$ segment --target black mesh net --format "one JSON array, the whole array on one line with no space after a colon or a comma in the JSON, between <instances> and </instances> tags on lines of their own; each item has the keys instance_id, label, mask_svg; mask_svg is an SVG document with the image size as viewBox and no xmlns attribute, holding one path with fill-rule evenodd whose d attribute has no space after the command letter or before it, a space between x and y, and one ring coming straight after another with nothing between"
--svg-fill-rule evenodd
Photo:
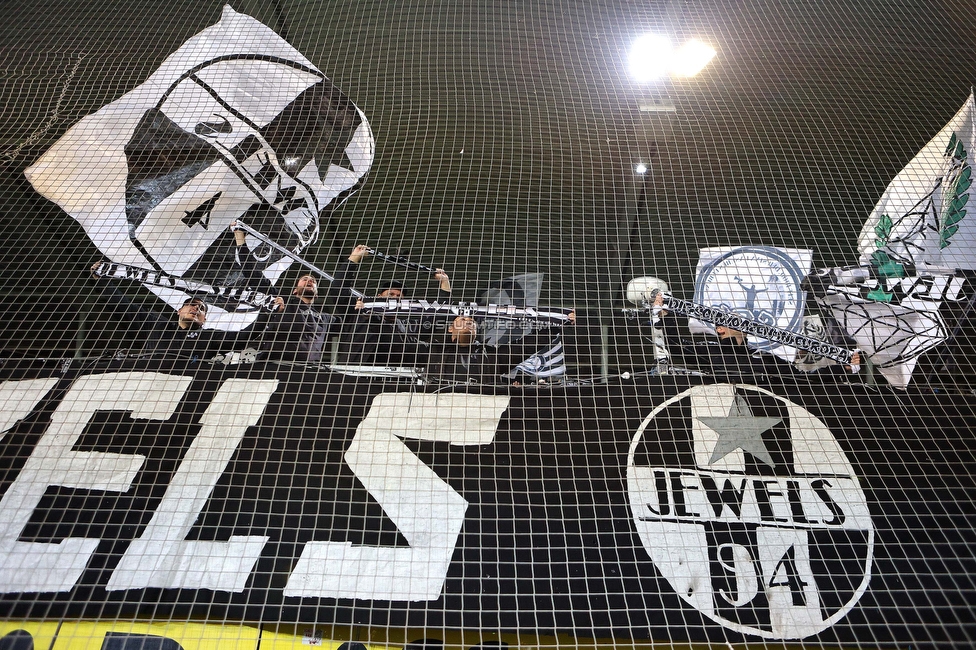
<instances>
[{"instance_id":1,"label":"black mesh net","mask_svg":"<svg viewBox=\"0 0 976 650\"><path fill-rule=\"evenodd\" d=\"M976 15L970 2L591 2L246 0L227 7L217 2L9 0L0 27L0 299L5 309L0 341L5 436L0 442L0 648L54 643L206 645L207 624L234 622L235 643L457 645L518 644L517 633L534 635L533 644L669 642L864 644L973 643L972 444L976 231L967 218L976 134ZM711 549L687 570L663 569L661 550L679 539ZM647 34L668 38L673 48L644 62L665 65L654 80L635 56ZM394 549L364 566L328 545ZM394 567L421 563L443 581L423 588ZM448 544L446 557L404 560L396 553L421 547ZM713 53L690 77L680 69L695 46ZM208 552L217 573L227 578L186 578ZM430 502L394 498L436 485L450 488ZM31 546L66 544L82 559L72 563ZM652 514L641 518L635 495L660 488ZM705 495L697 515L676 501L681 491ZM370 427L393 434L388 447L362 441ZM104 466L121 456L143 460L114 474ZM168 488L195 494L183 507L163 495ZM405 523L429 512L438 526ZM142 557L165 558L143 575ZM710 577L709 605L695 594ZM130 631L104 620L137 619Z\"/></svg>"}]
</instances>

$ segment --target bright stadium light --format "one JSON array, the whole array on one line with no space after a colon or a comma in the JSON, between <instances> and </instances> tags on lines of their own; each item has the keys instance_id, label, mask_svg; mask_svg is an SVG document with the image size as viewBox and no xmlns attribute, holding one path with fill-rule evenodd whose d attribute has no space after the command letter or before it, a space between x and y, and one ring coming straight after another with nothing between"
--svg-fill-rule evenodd
<instances>
[{"instance_id":1,"label":"bright stadium light","mask_svg":"<svg viewBox=\"0 0 976 650\"><path fill-rule=\"evenodd\" d=\"M673 50L669 38L655 34L645 34L637 39L631 47L629 63L631 75L639 82L647 82L659 79L667 75L671 67L673 54Z\"/></svg>"},{"instance_id":2,"label":"bright stadium light","mask_svg":"<svg viewBox=\"0 0 976 650\"><path fill-rule=\"evenodd\" d=\"M694 39L687 42L678 49L673 59L671 71L675 76L692 77L699 73L716 55L715 49L700 41Z\"/></svg>"},{"instance_id":3,"label":"bright stadium light","mask_svg":"<svg viewBox=\"0 0 976 650\"><path fill-rule=\"evenodd\" d=\"M632 77L639 82L649 82L661 79L669 75L681 77L691 77L700 72L716 54L715 49L700 41L694 39L687 42L675 51L668 37L656 34L645 34L634 41L630 51L629 66Z\"/></svg>"},{"instance_id":4,"label":"bright stadium light","mask_svg":"<svg viewBox=\"0 0 976 650\"><path fill-rule=\"evenodd\" d=\"M639 163L635 165L635 173L639 175L643 175L648 171L648 167L643 163Z\"/></svg>"}]
</instances>

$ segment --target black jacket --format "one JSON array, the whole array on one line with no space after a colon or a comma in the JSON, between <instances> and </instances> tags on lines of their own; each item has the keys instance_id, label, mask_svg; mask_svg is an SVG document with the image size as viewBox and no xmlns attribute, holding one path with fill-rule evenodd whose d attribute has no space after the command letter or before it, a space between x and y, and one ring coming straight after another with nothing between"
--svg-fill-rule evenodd
<instances>
[{"instance_id":1,"label":"black jacket","mask_svg":"<svg viewBox=\"0 0 976 650\"><path fill-rule=\"evenodd\" d=\"M554 332L545 331L528 335L513 342L495 346L490 346L478 341L469 346L460 346L446 338L434 345L427 370L427 375L430 379L450 382L492 384L532 383L538 379L537 375L519 370L517 366L559 340L558 329Z\"/></svg>"},{"instance_id":2,"label":"black jacket","mask_svg":"<svg viewBox=\"0 0 976 650\"><path fill-rule=\"evenodd\" d=\"M177 314L173 312L163 314L142 308L134 303L119 290L114 280L98 280L102 293L114 306L112 316L130 336L136 337L140 342L135 348L142 353L149 353L166 358L177 358L195 361L210 359L220 354L243 349L251 343L255 333L263 329L268 317L263 313L255 323L239 331L228 331L210 328L184 329L179 327Z\"/></svg>"},{"instance_id":3,"label":"black jacket","mask_svg":"<svg viewBox=\"0 0 976 650\"><path fill-rule=\"evenodd\" d=\"M672 356L672 361L693 369L724 379L734 380L763 381L773 378L814 379L833 381L842 380L850 374L844 365L838 364L828 366L814 372L805 372L798 369L794 364L771 353L753 351L744 344L739 344L733 339L719 339L718 341L682 346L680 354Z\"/></svg>"},{"instance_id":4,"label":"black jacket","mask_svg":"<svg viewBox=\"0 0 976 650\"><path fill-rule=\"evenodd\" d=\"M295 296L290 294L285 300L285 307L272 315L268 326L261 336L260 349L268 354L270 358L301 362L318 363L324 359L326 343L335 321L333 316L305 303Z\"/></svg>"},{"instance_id":5,"label":"black jacket","mask_svg":"<svg viewBox=\"0 0 976 650\"><path fill-rule=\"evenodd\" d=\"M321 308L315 303L308 305L293 294L284 297L285 309L272 313L258 339L257 345L268 359L309 363L319 363L327 360L326 344L330 336L338 332L338 321L333 314L340 303L348 300L350 279L354 277L357 264L345 260L337 268L334 281L324 285L325 290ZM250 287L273 294L278 291L265 279L247 255L241 255L243 272Z\"/></svg>"}]
</instances>

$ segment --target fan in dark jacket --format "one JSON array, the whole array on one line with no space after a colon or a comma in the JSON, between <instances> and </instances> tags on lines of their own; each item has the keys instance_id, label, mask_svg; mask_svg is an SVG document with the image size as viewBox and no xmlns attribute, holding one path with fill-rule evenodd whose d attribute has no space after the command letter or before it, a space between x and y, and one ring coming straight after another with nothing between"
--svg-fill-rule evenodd
<instances>
[{"instance_id":1,"label":"fan in dark jacket","mask_svg":"<svg viewBox=\"0 0 976 650\"><path fill-rule=\"evenodd\" d=\"M434 327L434 317L426 315L418 319L399 318L395 313L361 313L362 301L357 301L349 311L341 346L341 358L343 363L354 365L365 365L391 367L422 367L427 365ZM380 283L377 299L398 300L404 298L403 283L391 279ZM449 275L442 269L436 269L432 277L438 281L437 301L443 303L451 300L451 287Z\"/></svg>"},{"instance_id":2,"label":"fan in dark jacket","mask_svg":"<svg viewBox=\"0 0 976 650\"><path fill-rule=\"evenodd\" d=\"M218 355L241 350L249 344L256 333L265 327L268 317L264 312L253 325L238 331L230 331L204 327L207 319L208 305L203 296L198 295L187 298L176 313L175 318L140 307L119 290L114 281L103 279L103 294L115 304L114 319L125 324L129 334L138 337L142 342L140 351L164 358L176 358L194 361L212 359ZM93 276L99 278L95 273L101 262L92 266Z\"/></svg>"},{"instance_id":3,"label":"fan in dark jacket","mask_svg":"<svg viewBox=\"0 0 976 650\"><path fill-rule=\"evenodd\" d=\"M359 263L367 255L368 247L361 245L355 247L346 260L337 269L335 278L329 287L322 302L324 309L315 305L319 295L319 281L314 275L306 274L299 277L290 295L279 299L279 309L274 312L259 339L260 351L270 359L306 363L319 363L326 360L326 344L329 337L338 332L338 321L334 314L337 305L349 295L349 284ZM255 289L272 292L274 288L255 268L249 255L239 254L238 258L243 272ZM240 230L235 230L235 238L238 248L246 243L246 234Z\"/></svg>"}]
</instances>

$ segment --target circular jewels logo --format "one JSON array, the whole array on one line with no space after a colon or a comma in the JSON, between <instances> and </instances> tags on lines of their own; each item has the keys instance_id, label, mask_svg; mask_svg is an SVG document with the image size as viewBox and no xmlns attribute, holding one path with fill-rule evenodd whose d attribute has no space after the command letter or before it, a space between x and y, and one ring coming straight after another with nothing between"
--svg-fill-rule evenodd
<instances>
[{"instance_id":1,"label":"circular jewels logo","mask_svg":"<svg viewBox=\"0 0 976 650\"><path fill-rule=\"evenodd\" d=\"M825 424L804 408L758 387L721 384L694 387L662 403L643 421L632 442L628 458L627 479L630 503L639 537L658 570L684 601L727 629L771 639L794 639L812 636L832 626L852 609L867 588L873 555L874 531L865 497L850 462Z\"/></svg>"}]
</instances>

